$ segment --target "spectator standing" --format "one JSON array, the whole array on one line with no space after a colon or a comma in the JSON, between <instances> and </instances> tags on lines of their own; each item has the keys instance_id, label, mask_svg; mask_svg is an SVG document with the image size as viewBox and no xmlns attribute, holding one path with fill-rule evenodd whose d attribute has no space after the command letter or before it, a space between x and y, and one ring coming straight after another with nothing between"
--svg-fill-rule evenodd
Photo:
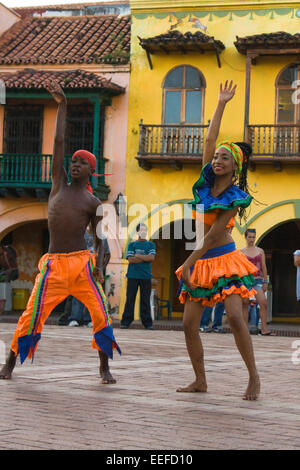
<instances>
[{"instance_id":1,"label":"spectator standing","mask_svg":"<svg viewBox=\"0 0 300 470\"><path fill-rule=\"evenodd\" d=\"M249 304L248 313L249 329L251 334L258 334L259 330L258 328L260 316L259 312L259 308L255 297L250 299Z\"/></svg>"},{"instance_id":2,"label":"spectator standing","mask_svg":"<svg viewBox=\"0 0 300 470\"><path fill-rule=\"evenodd\" d=\"M10 245L5 246L0 244L0 278L1 282L9 282L18 279L19 274L18 270L17 259L17 255L15 249Z\"/></svg>"},{"instance_id":3,"label":"spectator standing","mask_svg":"<svg viewBox=\"0 0 300 470\"><path fill-rule=\"evenodd\" d=\"M297 276L296 287L296 291L297 301L300 302L300 250L296 250L294 253L294 264L296 268L297 266Z\"/></svg>"},{"instance_id":4,"label":"spectator standing","mask_svg":"<svg viewBox=\"0 0 300 470\"><path fill-rule=\"evenodd\" d=\"M147 329L153 330L150 304L151 290L151 281L152 277L151 268L151 263L155 260L156 249L155 244L151 241L147 241L147 226L144 224L138 224L136 231L138 235L138 240L130 243L128 247L127 257L129 264L127 274L127 285L126 302L121 322L121 328L128 328L134 319L134 309L138 288L140 288L141 308L140 315L143 326Z\"/></svg>"},{"instance_id":5,"label":"spectator standing","mask_svg":"<svg viewBox=\"0 0 300 470\"><path fill-rule=\"evenodd\" d=\"M268 285L268 277L265 256L264 250L256 246L255 247L256 235L256 229L246 229L245 236L247 246L241 250L246 256L251 263L257 267L257 272L254 276L257 283L253 287L256 292L255 297L260 309L261 327L261 336L268 336L272 334L268 329L267 324L267 301L265 293L266 293ZM249 313L248 311L249 299L243 299L243 308L245 321L248 325L248 317Z\"/></svg>"},{"instance_id":6,"label":"spectator standing","mask_svg":"<svg viewBox=\"0 0 300 470\"><path fill-rule=\"evenodd\" d=\"M219 302L214 308L214 317L213 321L212 326L213 327L209 328L209 324L211 320L212 310L213 312L213 307L205 307L202 314L200 325L200 331L203 332L207 332L226 333L222 326L222 319L225 309L224 302Z\"/></svg>"},{"instance_id":7,"label":"spectator standing","mask_svg":"<svg viewBox=\"0 0 300 470\"><path fill-rule=\"evenodd\" d=\"M90 314L88 310L84 304L74 297L72 297L71 306L71 314L69 318L68 317L69 326L76 326L85 325L92 328L93 324L92 323ZM107 238L102 239L104 253L103 268L103 273L105 278L106 268L111 256ZM90 232L88 227L85 233L84 237L88 250L93 253L94 251L94 237ZM104 288L104 282L103 284L103 290Z\"/></svg>"},{"instance_id":8,"label":"spectator standing","mask_svg":"<svg viewBox=\"0 0 300 470\"><path fill-rule=\"evenodd\" d=\"M1 315L4 311L6 300L5 288L5 284L18 279L19 274L17 262L17 255L15 249L10 245L0 245L0 283L2 283L3 289L0 290L0 313Z\"/></svg>"}]
</instances>

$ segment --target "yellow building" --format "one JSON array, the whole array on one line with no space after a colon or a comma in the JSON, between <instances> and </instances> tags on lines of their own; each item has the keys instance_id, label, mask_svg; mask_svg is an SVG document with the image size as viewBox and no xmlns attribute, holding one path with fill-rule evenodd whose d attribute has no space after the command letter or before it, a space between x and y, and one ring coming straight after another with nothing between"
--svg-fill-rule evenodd
<instances>
[{"instance_id":1,"label":"yellow building","mask_svg":"<svg viewBox=\"0 0 300 470\"><path fill-rule=\"evenodd\" d=\"M136 222L143 221L148 225L151 238L156 242L157 256L153 266L153 272L160 298L170 300L174 317L183 315L176 297L177 282L173 272L187 256L186 246L180 235L183 217L190 218L183 211L184 203L192 198L191 189L201 170L201 159L206 130L216 105L219 83L231 78L237 85L236 97L226 108L219 139L228 138L234 141L249 140L254 147L249 174L249 186L257 202L252 203L247 223L237 223L233 235L238 248L244 247L245 228L256 228L259 247L265 248L273 295L272 310L273 320L294 320L300 312L295 295L296 276L292 254L300 245L300 139L298 92L300 41L300 2L294 1L188 0L172 1L131 0L132 27L131 38L131 70L129 104L126 185L129 227L127 243L133 238ZM125 276L127 265L124 259L123 272L123 302L125 294Z\"/></svg>"}]
</instances>

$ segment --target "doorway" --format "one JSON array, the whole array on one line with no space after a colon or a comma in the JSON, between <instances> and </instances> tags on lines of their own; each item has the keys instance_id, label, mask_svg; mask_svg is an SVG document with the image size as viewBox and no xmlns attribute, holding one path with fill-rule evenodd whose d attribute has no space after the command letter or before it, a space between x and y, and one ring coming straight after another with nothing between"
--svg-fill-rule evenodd
<instances>
[{"instance_id":1,"label":"doorway","mask_svg":"<svg viewBox=\"0 0 300 470\"><path fill-rule=\"evenodd\" d=\"M272 314L273 318L295 320L300 318L300 307L296 299L296 269L293 262L293 252L300 248L300 218L280 224L270 231L263 237L259 241L258 245L265 251L266 255L267 267L271 282L273 295L272 310Z\"/></svg>"},{"instance_id":2,"label":"doorway","mask_svg":"<svg viewBox=\"0 0 300 470\"><path fill-rule=\"evenodd\" d=\"M152 241L156 244L157 253L154 261L152 267L153 278L159 282L160 288L164 299L168 299L171 304L173 313L175 317L181 317L183 313L184 305L180 303L177 294L179 283L175 273L176 269L182 265L190 254L195 242L195 221L191 219L186 219L173 222L164 226L152 237Z\"/></svg>"}]
</instances>

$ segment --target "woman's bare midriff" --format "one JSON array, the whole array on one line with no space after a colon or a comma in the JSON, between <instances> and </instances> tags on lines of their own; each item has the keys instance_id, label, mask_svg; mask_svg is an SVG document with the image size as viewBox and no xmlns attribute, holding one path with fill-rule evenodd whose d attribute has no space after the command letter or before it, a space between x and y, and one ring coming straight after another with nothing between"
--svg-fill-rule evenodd
<instances>
[{"instance_id":1,"label":"woman's bare midriff","mask_svg":"<svg viewBox=\"0 0 300 470\"><path fill-rule=\"evenodd\" d=\"M217 243L213 246L212 245L211 249L217 248L217 247L232 243L234 243L234 241L230 233L230 229L226 228L223 233L219 238ZM211 228L211 226L204 224L203 223L204 229L203 227L204 235L204 236L208 233Z\"/></svg>"}]
</instances>

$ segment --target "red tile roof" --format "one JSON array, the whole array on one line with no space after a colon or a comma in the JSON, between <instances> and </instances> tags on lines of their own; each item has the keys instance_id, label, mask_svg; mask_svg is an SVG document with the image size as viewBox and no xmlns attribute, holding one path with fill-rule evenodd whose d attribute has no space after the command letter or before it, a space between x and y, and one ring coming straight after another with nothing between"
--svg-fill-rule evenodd
<instances>
[{"instance_id":1,"label":"red tile roof","mask_svg":"<svg viewBox=\"0 0 300 470\"><path fill-rule=\"evenodd\" d=\"M130 39L130 16L119 18L115 15L97 15L95 16L69 17L49 17L39 18L27 17L15 24L0 37L0 64L90 64L95 63L120 64L129 63Z\"/></svg>"},{"instance_id":2,"label":"red tile roof","mask_svg":"<svg viewBox=\"0 0 300 470\"><path fill-rule=\"evenodd\" d=\"M125 90L120 86L115 84L101 76L93 73L82 70L54 71L42 71L31 69L26 69L12 73L6 72L0 73L0 80L3 80L7 88L28 89L43 89L45 80L54 80L59 83L63 89L76 89L80 88L91 89L102 89L109 90L114 94L122 94Z\"/></svg>"},{"instance_id":3,"label":"red tile roof","mask_svg":"<svg viewBox=\"0 0 300 470\"><path fill-rule=\"evenodd\" d=\"M289 33L280 31L280 32L267 33L263 33L258 35L253 35L249 36L241 37L236 36L236 40L234 43L237 49L241 53L246 54L248 49L266 48L279 49L285 47L293 48L293 47L298 49L300 44L300 34L298 33L293 35Z\"/></svg>"},{"instance_id":4,"label":"red tile roof","mask_svg":"<svg viewBox=\"0 0 300 470\"><path fill-rule=\"evenodd\" d=\"M166 51L171 52L177 50L195 50L197 51L205 49L217 49L221 51L225 49L224 44L219 40L215 40L214 37L209 36L199 31L194 33L188 32L184 34L179 31L175 30L164 34L148 38L138 38L142 47L149 50L150 52L161 51Z\"/></svg>"}]
</instances>

